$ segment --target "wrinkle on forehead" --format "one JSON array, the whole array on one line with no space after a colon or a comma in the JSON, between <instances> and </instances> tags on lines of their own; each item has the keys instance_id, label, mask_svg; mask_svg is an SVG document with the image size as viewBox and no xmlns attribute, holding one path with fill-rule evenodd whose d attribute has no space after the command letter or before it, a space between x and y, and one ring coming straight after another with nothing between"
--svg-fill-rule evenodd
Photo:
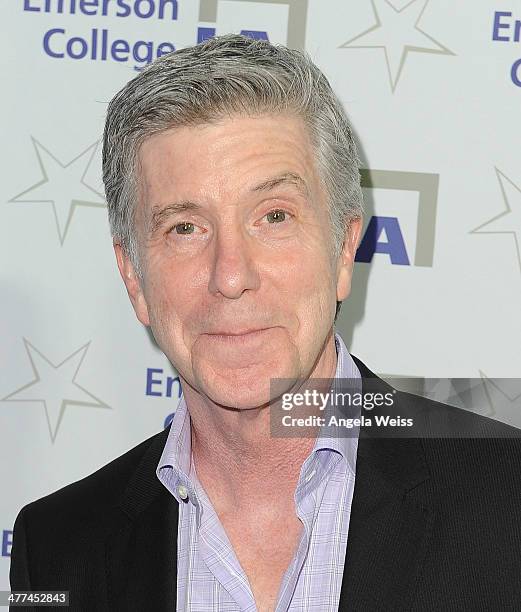
<instances>
[{"instance_id":1,"label":"wrinkle on forehead","mask_svg":"<svg viewBox=\"0 0 521 612\"><path fill-rule=\"evenodd\" d=\"M152 136L142 143L139 158L141 171L140 190L140 205L147 231L158 226L158 216L176 210L195 210L196 206L212 200L222 200L252 191L268 191L284 184L293 185L306 200L313 200L321 196L322 188L312 144L304 120L296 115L263 115L252 117L234 116L215 123L172 128ZM191 165L186 166L186 158L191 158ZM200 165L195 160L200 151Z\"/></svg>"}]
</instances>

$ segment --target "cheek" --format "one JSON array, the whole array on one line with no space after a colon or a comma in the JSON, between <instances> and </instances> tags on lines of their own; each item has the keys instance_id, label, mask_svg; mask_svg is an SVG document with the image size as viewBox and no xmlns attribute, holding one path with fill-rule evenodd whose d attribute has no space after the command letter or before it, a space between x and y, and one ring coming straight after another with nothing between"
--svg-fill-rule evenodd
<instances>
[{"instance_id":1,"label":"cheek","mask_svg":"<svg viewBox=\"0 0 521 612\"><path fill-rule=\"evenodd\" d=\"M286 308L294 309L300 321L300 326L309 329L314 327L318 333L323 325L328 326L329 319L333 320L336 306L336 282L331 260L324 256L317 258L316 251L309 256L300 255L286 262L285 269L286 273L279 280L281 299Z\"/></svg>"},{"instance_id":2,"label":"cheek","mask_svg":"<svg viewBox=\"0 0 521 612\"><path fill-rule=\"evenodd\" d=\"M154 329L164 330L171 327L175 317L174 303L173 296L176 292L174 286L167 282L161 282L159 278L154 278L149 281L145 295L148 307L149 315L152 327Z\"/></svg>"},{"instance_id":3,"label":"cheek","mask_svg":"<svg viewBox=\"0 0 521 612\"><path fill-rule=\"evenodd\" d=\"M316 250L313 252L305 251L292 259L289 265L285 266L287 271L286 278L289 286L293 286L298 293L309 296L327 295L328 293L335 292L335 287L334 270L329 259L323 253L317 254Z\"/></svg>"},{"instance_id":4,"label":"cheek","mask_svg":"<svg viewBox=\"0 0 521 612\"><path fill-rule=\"evenodd\" d=\"M200 321L204 319L205 311L201 311L201 294L191 286L182 282L178 277L175 282L168 281L159 279L150 286L147 299L151 326L157 341L167 354L171 354L174 349L183 352L185 347L190 347L193 329L197 329ZM169 277L161 274L164 279Z\"/></svg>"}]
</instances>

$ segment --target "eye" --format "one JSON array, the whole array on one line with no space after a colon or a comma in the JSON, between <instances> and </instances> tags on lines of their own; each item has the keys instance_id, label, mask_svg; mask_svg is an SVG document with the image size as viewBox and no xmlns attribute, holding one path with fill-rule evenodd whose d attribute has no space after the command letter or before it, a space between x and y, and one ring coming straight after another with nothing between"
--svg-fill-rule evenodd
<instances>
[{"instance_id":1,"label":"eye","mask_svg":"<svg viewBox=\"0 0 521 612\"><path fill-rule=\"evenodd\" d=\"M194 224L190 222L183 222L173 226L172 231L174 228L177 234L185 235L193 233L193 232L195 228Z\"/></svg>"},{"instance_id":2,"label":"eye","mask_svg":"<svg viewBox=\"0 0 521 612\"><path fill-rule=\"evenodd\" d=\"M271 211L265 215L268 219L269 223L278 223L282 222L286 220L286 214L290 214L283 210L277 209L272 211Z\"/></svg>"}]
</instances>

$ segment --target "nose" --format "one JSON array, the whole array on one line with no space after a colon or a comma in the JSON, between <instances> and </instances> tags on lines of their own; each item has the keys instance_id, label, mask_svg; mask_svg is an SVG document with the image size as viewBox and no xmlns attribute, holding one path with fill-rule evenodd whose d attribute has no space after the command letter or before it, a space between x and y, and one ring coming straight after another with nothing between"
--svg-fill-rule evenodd
<instances>
[{"instance_id":1,"label":"nose","mask_svg":"<svg viewBox=\"0 0 521 612\"><path fill-rule=\"evenodd\" d=\"M218 232L214 243L212 256L213 260L210 267L209 290L213 295L220 295L232 299L238 299L247 290L257 290L260 284L260 279L253 251L252 238L248 236L239 228L228 228L224 231Z\"/></svg>"}]
</instances>

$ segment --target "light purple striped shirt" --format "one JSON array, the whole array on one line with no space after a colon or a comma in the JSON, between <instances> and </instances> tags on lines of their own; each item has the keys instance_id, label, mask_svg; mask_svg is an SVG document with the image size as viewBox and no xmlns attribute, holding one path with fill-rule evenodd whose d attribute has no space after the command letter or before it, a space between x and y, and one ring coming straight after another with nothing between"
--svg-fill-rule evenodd
<instances>
[{"instance_id":1,"label":"light purple striped shirt","mask_svg":"<svg viewBox=\"0 0 521 612\"><path fill-rule=\"evenodd\" d=\"M295 508L304 528L295 554L282 580L277 599L275 612L336 612L338 608L347 542L351 503L354 489L358 437L327 437L319 433L312 451L303 463L295 494ZM177 586L177 610L185 612L256 612L256 604L246 575L241 567L217 514L196 475L191 458L191 421L183 395L176 410L171 427L157 470L157 477L179 503ZM337 356L336 378L348 378L353 380L357 390L362 388L360 374L340 335L335 333Z\"/></svg>"}]
</instances>

